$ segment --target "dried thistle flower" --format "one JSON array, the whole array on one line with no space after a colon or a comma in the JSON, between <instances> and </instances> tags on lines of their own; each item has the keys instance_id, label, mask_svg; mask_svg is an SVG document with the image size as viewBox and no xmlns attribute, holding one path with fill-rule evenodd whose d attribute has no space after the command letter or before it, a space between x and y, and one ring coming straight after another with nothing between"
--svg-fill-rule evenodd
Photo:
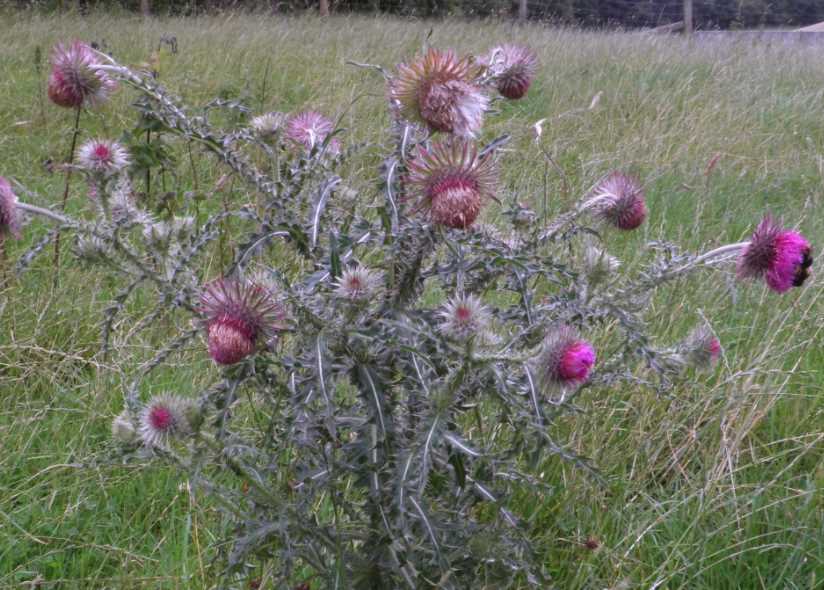
<instances>
[{"instance_id":1,"label":"dried thistle flower","mask_svg":"<svg viewBox=\"0 0 824 590\"><path fill-rule=\"evenodd\" d=\"M634 230L642 224L647 214L644 191L637 179L621 172L616 171L607 176L594 190L594 195L589 201L601 218L615 227L622 230Z\"/></svg>"},{"instance_id":2,"label":"dried thistle flower","mask_svg":"<svg viewBox=\"0 0 824 590\"><path fill-rule=\"evenodd\" d=\"M770 289L781 294L792 288L801 286L809 276L813 261L809 242L798 232L784 229L769 216L763 219L753 234L749 243L743 250L738 260L738 276L743 279L758 277L763 277Z\"/></svg>"},{"instance_id":3,"label":"dried thistle flower","mask_svg":"<svg viewBox=\"0 0 824 590\"><path fill-rule=\"evenodd\" d=\"M126 444L135 444L140 438L129 416L128 412L124 410L124 411L113 419L111 429L112 437L119 442Z\"/></svg>"},{"instance_id":4,"label":"dried thistle flower","mask_svg":"<svg viewBox=\"0 0 824 590\"><path fill-rule=\"evenodd\" d=\"M334 130L334 123L322 114L314 111L306 111L290 116L286 124L285 135L286 139L308 151L312 150L321 145ZM334 154L340 151L340 141L336 138L332 138L327 145L327 150Z\"/></svg>"},{"instance_id":5,"label":"dried thistle flower","mask_svg":"<svg viewBox=\"0 0 824 590\"><path fill-rule=\"evenodd\" d=\"M474 82L479 70L470 57L458 59L452 50L442 51L431 49L425 55L408 64L400 64L395 78L390 82L389 93L390 100L405 119L425 124L430 130L449 133L468 138L475 137L482 126L483 116L489 105L489 99Z\"/></svg>"},{"instance_id":6,"label":"dried thistle flower","mask_svg":"<svg viewBox=\"0 0 824 590\"><path fill-rule=\"evenodd\" d=\"M689 334L680 347L683 355L691 365L703 369L708 369L714 367L717 363L720 357L722 350L720 342L708 325L701 325L696 328Z\"/></svg>"},{"instance_id":7,"label":"dried thistle flower","mask_svg":"<svg viewBox=\"0 0 824 590\"><path fill-rule=\"evenodd\" d=\"M505 44L492 49L482 60L494 77L496 86L501 95L509 99L516 100L525 96L534 78L537 67L537 56L530 48L511 44Z\"/></svg>"},{"instance_id":8,"label":"dried thistle flower","mask_svg":"<svg viewBox=\"0 0 824 590\"><path fill-rule=\"evenodd\" d=\"M0 176L0 243L8 236L16 239L20 239L21 235L20 229L21 225L20 216L17 204L17 198L10 184L4 177Z\"/></svg>"},{"instance_id":9,"label":"dried thistle flower","mask_svg":"<svg viewBox=\"0 0 824 590\"><path fill-rule=\"evenodd\" d=\"M583 253L583 264L589 283L594 285L602 283L615 273L620 266L620 261L595 245L589 244L585 246Z\"/></svg>"},{"instance_id":10,"label":"dried thistle flower","mask_svg":"<svg viewBox=\"0 0 824 590\"><path fill-rule=\"evenodd\" d=\"M440 330L448 337L460 341L464 341L474 338L485 339L491 322L491 315L488 309L477 296L472 295L454 297L448 301L439 315L441 319Z\"/></svg>"},{"instance_id":11,"label":"dried thistle flower","mask_svg":"<svg viewBox=\"0 0 824 590\"><path fill-rule=\"evenodd\" d=\"M168 447L171 440L182 438L191 434L193 430L190 415L194 409L194 404L192 400L171 394L165 393L153 397L144 407L141 413L139 421L139 433L141 438L146 446L163 448Z\"/></svg>"},{"instance_id":12,"label":"dried thistle flower","mask_svg":"<svg viewBox=\"0 0 824 590\"><path fill-rule=\"evenodd\" d=\"M129 156L127 150L117 142L110 140L94 139L85 143L79 148L77 158L78 166L91 174L108 177L118 174L130 164Z\"/></svg>"},{"instance_id":13,"label":"dried thistle flower","mask_svg":"<svg viewBox=\"0 0 824 590\"><path fill-rule=\"evenodd\" d=\"M270 291L252 282L227 279L219 279L205 285L201 299L201 310L206 319L209 356L220 365L229 365L237 363L254 352L258 342L270 340L281 326L285 315L282 307L275 299Z\"/></svg>"},{"instance_id":14,"label":"dried thistle flower","mask_svg":"<svg viewBox=\"0 0 824 590\"><path fill-rule=\"evenodd\" d=\"M425 209L436 224L452 228L463 229L470 227L477 218L486 200L494 197L497 183L497 173L494 160L489 156L479 157L475 145L462 139L452 138L445 141L433 144L430 149L420 147L415 156L408 164L408 183L419 200L417 209Z\"/></svg>"},{"instance_id":15,"label":"dried thistle flower","mask_svg":"<svg viewBox=\"0 0 824 590\"><path fill-rule=\"evenodd\" d=\"M255 117L251 120L250 125L261 138L265 140L270 140L277 136L281 131L286 123L287 117L286 113L276 112L270 112Z\"/></svg>"},{"instance_id":16,"label":"dried thistle flower","mask_svg":"<svg viewBox=\"0 0 824 590\"><path fill-rule=\"evenodd\" d=\"M348 301L362 303L370 301L374 299L378 293L382 283L382 276L377 272L362 266L357 266L344 270L335 285L335 294L339 297Z\"/></svg>"},{"instance_id":17,"label":"dried thistle flower","mask_svg":"<svg viewBox=\"0 0 824 590\"><path fill-rule=\"evenodd\" d=\"M596 361L596 352L590 343L580 338L576 330L568 325L561 325L552 328L546 336L541 350L536 360L536 367L543 389L548 392L552 392L576 387L587 380L591 369Z\"/></svg>"},{"instance_id":18,"label":"dried thistle flower","mask_svg":"<svg viewBox=\"0 0 824 590\"><path fill-rule=\"evenodd\" d=\"M58 44L54 47L51 58L52 68L48 82L48 96L56 105L67 108L94 107L104 103L115 89L117 85L105 72L97 67L101 65L97 56L90 46L80 41L75 41L67 45Z\"/></svg>"}]
</instances>

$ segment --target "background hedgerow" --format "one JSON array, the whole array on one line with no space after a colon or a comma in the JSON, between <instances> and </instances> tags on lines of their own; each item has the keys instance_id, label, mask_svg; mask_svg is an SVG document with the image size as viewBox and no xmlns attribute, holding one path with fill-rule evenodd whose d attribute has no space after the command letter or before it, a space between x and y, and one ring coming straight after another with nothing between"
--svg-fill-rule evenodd
<instances>
[{"instance_id":1,"label":"background hedgerow","mask_svg":"<svg viewBox=\"0 0 824 590\"><path fill-rule=\"evenodd\" d=\"M607 249L628 273L639 267L646 242L666 239L696 251L746 238L766 209L794 224L819 244L823 222L812 213L822 198L820 99L824 72L814 50L690 45L679 40L457 23L417 25L392 20L214 20L22 19L16 20L0 52L0 150L3 175L23 182L48 206L59 202L63 175L46 171L63 159L72 127L67 114L48 104L45 92L48 53L54 42L78 37L95 41L125 64L149 63L187 104L203 104L216 96L251 107L252 113L316 109L340 119L347 145L388 143L384 88L371 72L343 65L345 59L390 65L412 57L433 25L432 45L482 53L491 41L526 43L539 54L539 72L525 100L496 104L502 113L485 121L483 138L514 135L500 153L502 207L486 206L481 221L506 227L505 209L520 201L540 215L564 211L607 171L626 166L643 179L649 215L634 234L608 236ZM814 275L804 288L780 297L759 286L738 287L713 272L675 281L648 302L649 328L657 343L677 343L696 326L693 310L703 310L725 348L716 371L695 376L661 396L641 385L586 390L577 401L579 412L554 424L554 435L577 454L590 457L604 477L601 483L555 456L534 470L542 491L514 490L515 506L557 587L816 587L822 585L822 442L820 280ZM108 356L99 354L101 312L120 288L96 270L82 270L68 256L54 290L50 256L39 259L18 280L9 265L44 230L37 221L25 228L23 243L9 243L2 299L2 441L0 579L6 585L35 579L83 587L126 585L208 587L221 570L214 558L226 548L213 542L230 534L235 525L172 470L136 462L111 465L110 423L122 408L123 374L151 355L172 329L189 327L170 318L125 344L131 325L118 324ZM133 180L159 211L196 210L203 217L256 198L240 180L225 177L227 170L136 119L128 105L137 95L122 88L106 108L84 116L82 140L119 135L145 170ZM197 339L184 354L152 375L148 392L196 392L218 375ZM352 198L375 189L382 150L369 146L343 166ZM213 278L231 262L238 221L228 220L200 278ZM139 317L153 308L151 297L130 298L123 317ZM272 565L250 559L251 578L272 585ZM76 178L67 210L74 214L87 204L84 186ZM213 115L227 126L241 122L235 108ZM452 294L426 291L424 304L434 308ZM543 118L540 152L533 147L533 124ZM287 251L275 252L271 265L294 264ZM237 419L251 429L258 417L252 412ZM161 37L176 36L177 54Z\"/></svg>"}]
</instances>

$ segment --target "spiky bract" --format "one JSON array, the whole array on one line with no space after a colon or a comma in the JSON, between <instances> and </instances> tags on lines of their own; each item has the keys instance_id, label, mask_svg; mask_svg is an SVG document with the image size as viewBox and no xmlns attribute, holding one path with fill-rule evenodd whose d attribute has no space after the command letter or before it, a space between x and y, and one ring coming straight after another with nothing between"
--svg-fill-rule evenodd
<instances>
[{"instance_id":1,"label":"spiky bract","mask_svg":"<svg viewBox=\"0 0 824 590\"><path fill-rule=\"evenodd\" d=\"M250 281L227 279L218 279L206 285L201 298L201 311L205 317L206 324L209 354L214 361L222 365L235 364L255 351L258 342L271 340L277 330L283 327L284 312L282 307L274 297L271 291Z\"/></svg>"},{"instance_id":2,"label":"spiky bract","mask_svg":"<svg viewBox=\"0 0 824 590\"><path fill-rule=\"evenodd\" d=\"M497 172L494 160L491 156L479 156L475 144L455 137L432 145L429 149L421 147L408 165L408 184L419 201L416 208L426 210L436 224L458 229L466 229L476 220L486 200L495 196L497 181Z\"/></svg>"}]
</instances>

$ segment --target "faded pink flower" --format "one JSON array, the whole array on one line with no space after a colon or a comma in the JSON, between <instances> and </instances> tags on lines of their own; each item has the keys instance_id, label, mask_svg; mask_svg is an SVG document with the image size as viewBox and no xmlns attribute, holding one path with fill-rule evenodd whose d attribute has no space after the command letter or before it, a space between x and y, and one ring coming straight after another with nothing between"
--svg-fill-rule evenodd
<instances>
[{"instance_id":1,"label":"faded pink flower","mask_svg":"<svg viewBox=\"0 0 824 590\"><path fill-rule=\"evenodd\" d=\"M551 391L572 387L576 387L587 380L590 372L596 361L596 352L590 343L580 338L575 329L569 326L563 325L552 329L545 338L542 349L537 358L537 367L542 384L546 390Z\"/></svg>"},{"instance_id":2,"label":"faded pink flower","mask_svg":"<svg viewBox=\"0 0 824 590\"><path fill-rule=\"evenodd\" d=\"M509 99L516 100L525 96L534 78L537 67L537 56L530 48L518 45L504 44L493 49L482 60L488 67L490 71L494 76L496 86L501 95Z\"/></svg>"},{"instance_id":3,"label":"faded pink flower","mask_svg":"<svg viewBox=\"0 0 824 590\"><path fill-rule=\"evenodd\" d=\"M193 400L170 394L162 394L154 397L144 406L139 418L139 434L145 445L151 447L167 447L172 439L186 436L192 433L192 427L189 416L194 407Z\"/></svg>"},{"instance_id":4,"label":"faded pink flower","mask_svg":"<svg viewBox=\"0 0 824 590\"><path fill-rule=\"evenodd\" d=\"M615 227L622 230L634 230L642 224L647 214L644 192L636 178L617 171L607 176L596 188L591 200L598 214L606 221Z\"/></svg>"},{"instance_id":5,"label":"faded pink flower","mask_svg":"<svg viewBox=\"0 0 824 590\"><path fill-rule=\"evenodd\" d=\"M94 139L85 143L79 148L77 159L79 167L93 174L108 177L118 174L130 164L129 156L127 150L115 141L99 139Z\"/></svg>"},{"instance_id":6,"label":"faded pink flower","mask_svg":"<svg viewBox=\"0 0 824 590\"><path fill-rule=\"evenodd\" d=\"M20 239L21 235L20 230L20 217L17 205L17 198L10 184L4 177L0 176L0 243L7 237L5 236L10 236L15 239Z\"/></svg>"},{"instance_id":7,"label":"faded pink flower","mask_svg":"<svg viewBox=\"0 0 824 590\"><path fill-rule=\"evenodd\" d=\"M476 220L486 200L495 196L497 175L494 159L490 155L479 157L475 144L458 138L451 138L445 141L433 144L431 148L419 147L415 156L408 164L408 182L415 195L419 198L418 208L426 209L432 220L437 224L456 229L467 229Z\"/></svg>"},{"instance_id":8,"label":"faded pink flower","mask_svg":"<svg viewBox=\"0 0 824 590\"><path fill-rule=\"evenodd\" d=\"M469 295L461 297L454 297L447 302L440 314L441 320L440 329L446 336L460 341L464 341L474 337L486 338L491 320L491 315L488 309L477 296Z\"/></svg>"},{"instance_id":9,"label":"faded pink flower","mask_svg":"<svg viewBox=\"0 0 824 590\"><path fill-rule=\"evenodd\" d=\"M285 138L309 151L321 145L334 130L334 125L332 121L320 113L313 111L307 111L290 116L286 124ZM340 141L336 138L332 138L327 145L327 150L332 153L338 153L340 149Z\"/></svg>"},{"instance_id":10,"label":"faded pink flower","mask_svg":"<svg viewBox=\"0 0 824 590\"><path fill-rule=\"evenodd\" d=\"M97 56L90 46L80 41L75 41L68 45L58 44L54 47L51 60L52 69L48 82L48 96L58 106L69 108L78 108L84 106L94 107L106 101L117 86L116 82L97 66L101 65Z\"/></svg>"},{"instance_id":11,"label":"faded pink flower","mask_svg":"<svg viewBox=\"0 0 824 590\"><path fill-rule=\"evenodd\" d=\"M337 296L350 301L363 303L374 299L381 285L381 278L380 274L370 269L361 266L345 269L336 284L335 293Z\"/></svg>"},{"instance_id":12,"label":"faded pink flower","mask_svg":"<svg viewBox=\"0 0 824 590\"><path fill-rule=\"evenodd\" d=\"M276 331L281 328L285 314L283 308L275 299L272 292L268 289L252 282L227 279L218 279L206 285L201 298L201 310L206 319L208 350L212 359L220 365L232 365L253 353L258 343L270 340Z\"/></svg>"},{"instance_id":13,"label":"faded pink flower","mask_svg":"<svg viewBox=\"0 0 824 590\"><path fill-rule=\"evenodd\" d=\"M754 232L749 243L744 249L738 261L738 276L743 279L763 276L768 286L775 292L782 293L793 287L800 287L810 275L810 270L813 262L810 245L801 233L784 229L770 217L765 217Z\"/></svg>"},{"instance_id":14,"label":"faded pink flower","mask_svg":"<svg viewBox=\"0 0 824 590\"><path fill-rule=\"evenodd\" d=\"M482 125L484 112L488 109L489 99L474 81L479 71L470 57L458 59L452 50L442 51L431 49L425 55L408 64L399 64L397 76L389 83L389 99L405 119L425 124L430 130L451 133L463 137L475 137Z\"/></svg>"},{"instance_id":15,"label":"faded pink flower","mask_svg":"<svg viewBox=\"0 0 824 590\"><path fill-rule=\"evenodd\" d=\"M701 325L692 331L685 340L682 348L690 364L699 368L711 368L716 365L720 357L722 350L721 343L709 327L705 325Z\"/></svg>"}]
</instances>

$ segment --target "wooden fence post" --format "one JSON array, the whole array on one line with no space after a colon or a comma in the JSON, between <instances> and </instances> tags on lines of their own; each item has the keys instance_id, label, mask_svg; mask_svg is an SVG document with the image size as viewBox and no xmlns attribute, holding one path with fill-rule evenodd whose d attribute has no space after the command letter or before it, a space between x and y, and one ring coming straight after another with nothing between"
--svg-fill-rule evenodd
<instances>
[{"instance_id":1,"label":"wooden fence post","mask_svg":"<svg viewBox=\"0 0 824 590\"><path fill-rule=\"evenodd\" d=\"M694 29L693 8L693 0L684 0L683 16L684 26L684 31L687 36L692 35Z\"/></svg>"}]
</instances>

